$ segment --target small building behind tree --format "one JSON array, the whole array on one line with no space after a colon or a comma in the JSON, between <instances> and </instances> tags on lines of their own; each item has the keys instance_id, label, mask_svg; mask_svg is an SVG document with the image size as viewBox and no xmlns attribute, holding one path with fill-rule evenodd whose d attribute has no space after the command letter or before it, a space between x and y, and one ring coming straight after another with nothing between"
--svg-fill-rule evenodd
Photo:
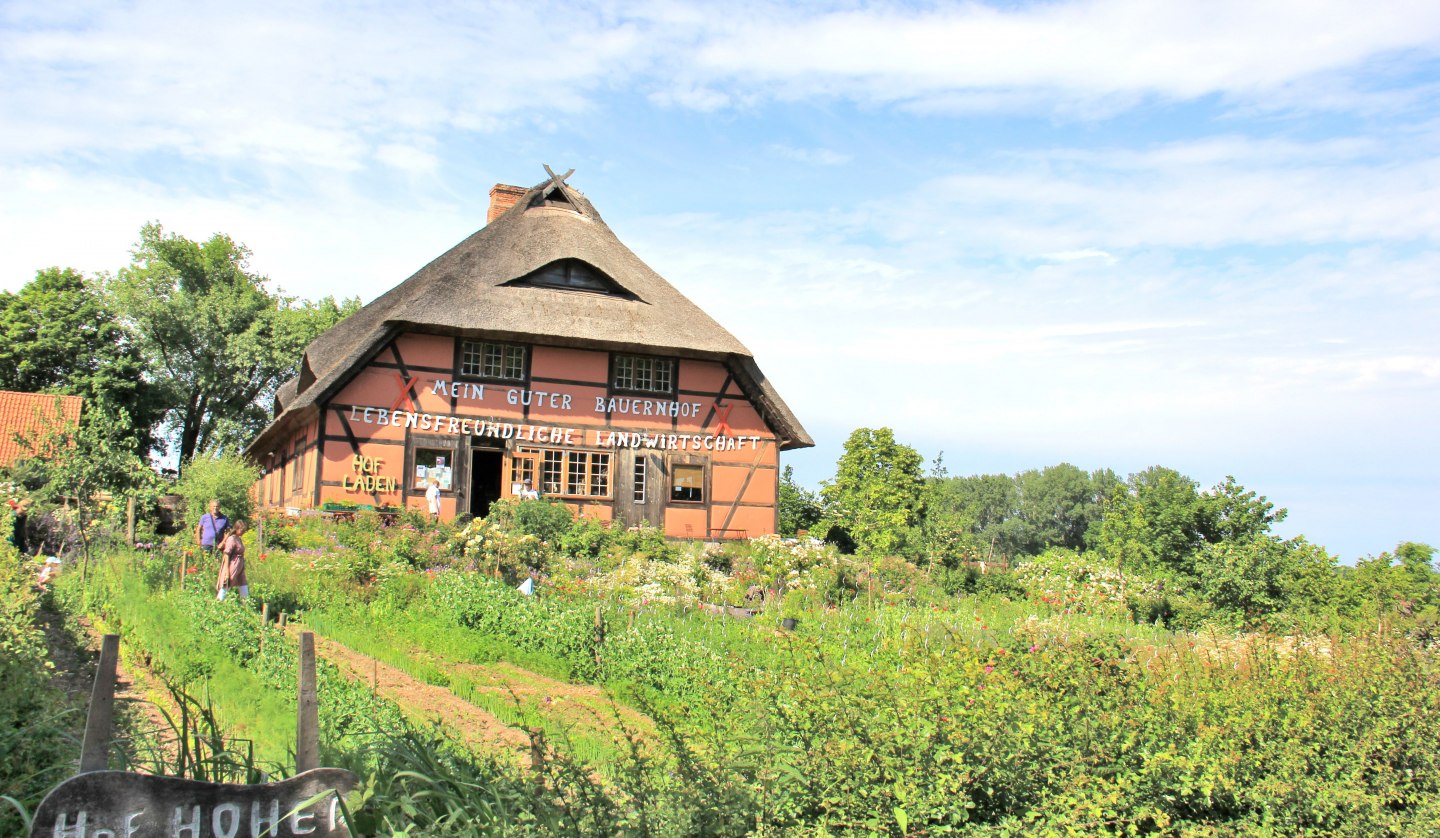
<instances>
[{"instance_id":1,"label":"small building behind tree","mask_svg":"<svg viewBox=\"0 0 1440 838\"><path fill-rule=\"evenodd\" d=\"M32 455L32 451L21 443L21 438L36 443L48 435L78 426L84 400L80 396L8 391L0 391L0 467L10 467Z\"/></svg>"},{"instance_id":2,"label":"small building behind tree","mask_svg":"<svg viewBox=\"0 0 1440 838\"><path fill-rule=\"evenodd\" d=\"M775 532L780 452L814 445L744 345L622 244L585 196L567 183L568 173L528 189L496 185L486 226L314 341L304 352L299 375L278 390L274 419L246 450L265 470L256 492L263 507L305 509L339 505L421 509L430 479L440 485L443 517L483 516L495 500L533 491L565 502L576 513L627 526L649 523L675 538L740 538Z\"/></svg>"}]
</instances>

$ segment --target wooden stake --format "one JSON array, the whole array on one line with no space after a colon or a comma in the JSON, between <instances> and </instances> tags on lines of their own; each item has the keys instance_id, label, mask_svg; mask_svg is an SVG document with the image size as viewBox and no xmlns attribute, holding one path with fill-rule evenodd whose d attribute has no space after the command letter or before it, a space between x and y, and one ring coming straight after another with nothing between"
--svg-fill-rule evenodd
<instances>
[{"instance_id":1,"label":"wooden stake","mask_svg":"<svg viewBox=\"0 0 1440 838\"><path fill-rule=\"evenodd\" d=\"M259 653L263 654L265 635L265 629L268 624L268 603L262 603L262 607L258 648Z\"/></svg>"},{"instance_id":2,"label":"wooden stake","mask_svg":"<svg viewBox=\"0 0 1440 838\"><path fill-rule=\"evenodd\" d=\"M601 648L604 639L603 624L601 616L601 607L597 604L595 608L594 638L595 646L595 663L598 669L601 663Z\"/></svg>"},{"instance_id":3,"label":"wooden stake","mask_svg":"<svg viewBox=\"0 0 1440 838\"><path fill-rule=\"evenodd\" d=\"M318 728L318 707L315 666L314 633L306 631L300 635L299 686L297 714L297 729L296 772L302 773L319 767Z\"/></svg>"},{"instance_id":4,"label":"wooden stake","mask_svg":"<svg viewBox=\"0 0 1440 838\"><path fill-rule=\"evenodd\" d=\"M106 634L102 640L102 646L89 706L78 773L105 770L108 766L108 744L112 734L114 695L118 658L119 634Z\"/></svg>"}]
</instances>

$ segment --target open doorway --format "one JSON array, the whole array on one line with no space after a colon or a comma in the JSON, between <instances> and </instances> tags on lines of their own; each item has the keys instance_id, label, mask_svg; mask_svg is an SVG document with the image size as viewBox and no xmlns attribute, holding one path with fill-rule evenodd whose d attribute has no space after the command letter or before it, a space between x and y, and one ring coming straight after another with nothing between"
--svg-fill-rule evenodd
<instances>
[{"instance_id":1,"label":"open doorway","mask_svg":"<svg viewBox=\"0 0 1440 838\"><path fill-rule=\"evenodd\" d=\"M503 454L501 450L485 449L473 449L470 473L470 514L476 518L482 518L487 514L492 503L501 497Z\"/></svg>"}]
</instances>

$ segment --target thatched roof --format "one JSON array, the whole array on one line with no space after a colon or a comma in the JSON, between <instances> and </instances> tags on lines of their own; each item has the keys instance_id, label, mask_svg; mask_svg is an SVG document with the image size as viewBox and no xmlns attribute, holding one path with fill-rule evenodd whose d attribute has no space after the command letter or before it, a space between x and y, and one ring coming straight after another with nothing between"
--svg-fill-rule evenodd
<instances>
[{"instance_id":1,"label":"thatched roof","mask_svg":"<svg viewBox=\"0 0 1440 838\"><path fill-rule=\"evenodd\" d=\"M315 340L305 351L300 374L278 390L276 420L249 446L252 454L262 453L271 438L309 416L397 333L407 331L483 336L504 340L717 360L728 365L782 440L782 449L813 446L812 440L759 369L747 348L622 244L583 194L556 178L531 188L505 213ZM611 281L619 293L605 294L516 284L544 266L566 258L581 261Z\"/></svg>"}]
</instances>

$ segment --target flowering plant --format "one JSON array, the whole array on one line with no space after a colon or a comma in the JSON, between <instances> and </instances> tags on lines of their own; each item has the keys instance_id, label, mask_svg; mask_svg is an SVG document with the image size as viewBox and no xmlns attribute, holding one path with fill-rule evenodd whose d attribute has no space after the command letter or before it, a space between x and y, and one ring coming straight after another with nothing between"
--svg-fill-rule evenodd
<instances>
[{"instance_id":1,"label":"flowering plant","mask_svg":"<svg viewBox=\"0 0 1440 838\"><path fill-rule=\"evenodd\" d=\"M477 519L472 521L454 537L452 545L456 546L470 569L501 576L512 583L533 572L542 572L554 557L555 551L550 543L530 533L518 533L504 529L485 519Z\"/></svg>"}]
</instances>

